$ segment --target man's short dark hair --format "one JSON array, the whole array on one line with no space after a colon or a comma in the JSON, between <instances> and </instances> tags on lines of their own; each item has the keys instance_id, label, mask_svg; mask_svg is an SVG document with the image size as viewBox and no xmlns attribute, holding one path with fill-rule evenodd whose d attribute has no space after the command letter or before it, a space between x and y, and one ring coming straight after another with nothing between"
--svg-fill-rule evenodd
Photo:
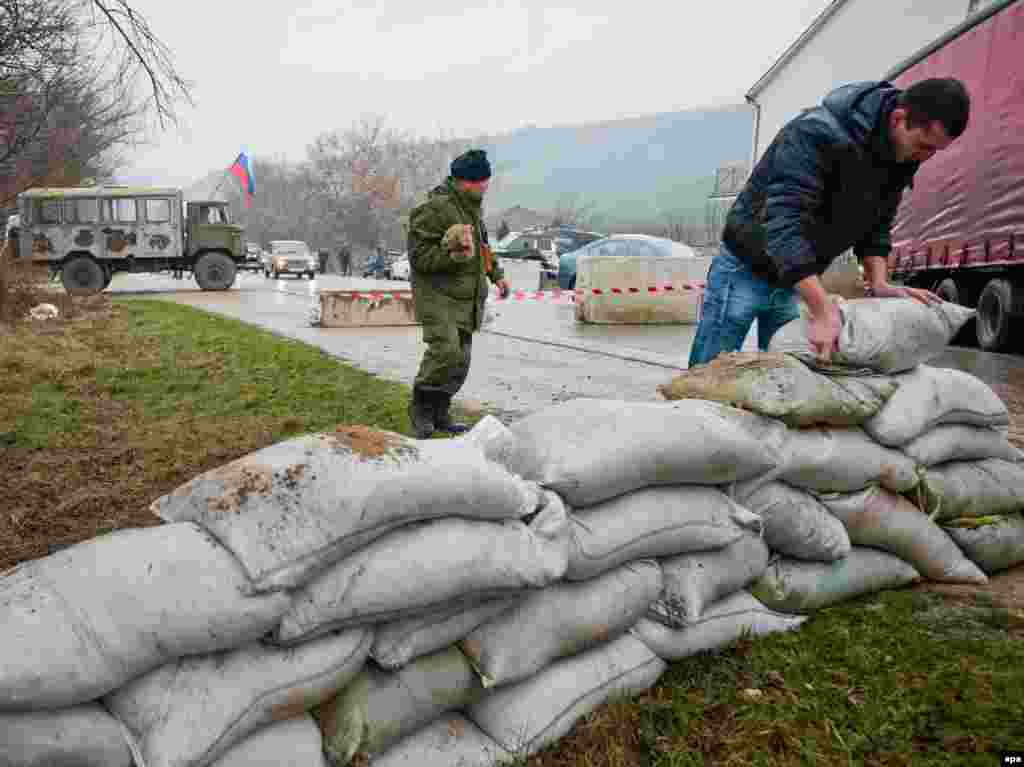
<instances>
[{"instance_id":1,"label":"man's short dark hair","mask_svg":"<svg viewBox=\"0 0 1024 767\"><path fill-rule=\"evenodd\" d=\"M947 135L955 139L963 133L967 126L970 109L970 97L962 82L954 78L932 78L919 81L902 92L898 104L908 110L907 123L909 128L917 128L926 127L937 121L941 123Z\"/></svg>"}]
</instances>

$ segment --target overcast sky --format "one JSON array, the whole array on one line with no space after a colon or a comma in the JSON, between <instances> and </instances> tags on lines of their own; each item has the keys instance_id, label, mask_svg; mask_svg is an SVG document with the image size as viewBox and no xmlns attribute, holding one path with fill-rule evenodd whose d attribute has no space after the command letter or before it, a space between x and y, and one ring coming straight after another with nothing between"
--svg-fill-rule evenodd
<instances>
[{"instance_id":1,"label":"overcast sky","mask_svg":"<svg viewBox=\"0 0 1024 767\"><path fill-rule=\"evenodd\" d=\"M404 0L305 0L265 3L237 0L131 0L173 52L178 73L194 83L195 107L181 106L182 128L155 135L153 145L133 152L121 180L184 185L232 162L242 146L254 154L302 160L307 145L321 132L346 127L364 115L383 115L388 126L430 136L505 132L529 124L541 126L578 123L741 102L746 91L827 4L829 0L712 0L700 3L659 0L597 0L554 8L537 0Z\"/></svg>"}]
</instances>

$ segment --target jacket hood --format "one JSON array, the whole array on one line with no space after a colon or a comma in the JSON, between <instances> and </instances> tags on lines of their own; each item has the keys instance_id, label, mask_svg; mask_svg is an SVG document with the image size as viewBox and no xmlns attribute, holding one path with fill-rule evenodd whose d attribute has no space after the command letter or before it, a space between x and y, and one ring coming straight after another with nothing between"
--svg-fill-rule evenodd
<instances>
[{"instance_id":1,"label":"jacket hood","mask_svg":"<svg viewBox=\"0 0 1024 767\"><path fill-rule=\"evenodd\" d=\"M889 82L864 82L845 85L829 93L823 101L823 107L830 112L857 143L870 143L886 154L890 151L888 131L882 129L886 124L887 118L900 91Z\"/></svg>"}]
</instances>

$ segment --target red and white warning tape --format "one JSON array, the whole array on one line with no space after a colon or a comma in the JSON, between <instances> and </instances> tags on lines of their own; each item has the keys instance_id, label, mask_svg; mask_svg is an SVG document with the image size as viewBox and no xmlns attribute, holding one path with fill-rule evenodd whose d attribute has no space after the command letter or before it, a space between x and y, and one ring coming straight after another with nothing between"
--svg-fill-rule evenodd
<instances>
[{"instance_id":1,"label":"red and white warning tape","mask_svg":"<svg viewBox=\"0 0 1024 767\"><path fill-rule=\"evenodd\" d=\"M514 290L504 299L497 295L496 300L540 300L549 298L557 300L566 297L578 297L586 295L605 296L635 295L642 294L675 293L690 291L702 292L705 286L704 282L687 282L678 286L670 284L649 286L645 288L631 287L596 288L565 290L559 288L533 291ZM396 292L384 291L345 291L343 295L357 300L380 301L387 299L396 300L412 300L411 291Z\"/></svg>"}]
</instances>

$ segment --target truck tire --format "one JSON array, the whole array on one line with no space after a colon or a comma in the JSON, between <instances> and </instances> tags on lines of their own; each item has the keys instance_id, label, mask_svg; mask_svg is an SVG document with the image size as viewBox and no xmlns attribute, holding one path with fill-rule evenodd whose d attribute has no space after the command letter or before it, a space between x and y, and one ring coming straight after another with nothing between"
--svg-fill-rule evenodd
<instances>
[{"instance_id":1,"label":"truck tire","mask_svg":"<svg viewBox=\"0 0 1024 767\"><path fill-rule=\"evenodd\" d=\"M942 280L935 286L933 290L939 297L948 302L957 304L961 304L961 292L955 280L951 278L947 278Z\"/></svg>"},{"instance_id":2,"label":"truck tire","mask_svg":"<svg viewBox=\"0 0 1024 767\"><path fill-rule=\"evenodd\" d=\"M948 302L965 306L969 306L970 298L967 290L951 277L947 277L936 284L932 289L939 297ZM960 346L974 346L977 339L977 332L976 321L972 319L955 335L949 344Z\"/></svg>"},{"instance_id":3,"label":"truck tire","mask_svg":"<svg viewBox=\"0 0 1024 767\"><path fill-rule=\"evenodd\" d=\"M114 273L112 269L105 267L103 268L104 274L104 278L103 289L105 290L111 284L113 275Z\"/></svg>"},{"instance_id":4,"label":"truck tire","mask_svg":"<svg viewBox=\"0 0 1024 767\"><path fill-rule=\"evenodd\" d=\"M197 282L202 290L227 290L234 284L237 272L237 266L233 259L222 253L207 253L199 257L194 266L193 271Z\"/></svg>"},{"instance_id":5,"label":"truck tire","mask_svg":"<svg viewBox=\"0 0 1024 767\"><path fill-rule=\"evenodd\" d=\"M1012 322L1013 288L1009 281L997 278L989 281L982 291L978 301L976 326L979 346L986 351L996 351L1005 347L1010 339Z\"/></svg>"},{"instance_id":6,"label":"truck tire","mask_svg":"<svg viewBox=\"0 0 1024 767\"><path fill-rule=\"evenodd\" d=\"M65 262L61 270L61 279L65 290L71 293L88 295L101 292L107 286L107 280L104 268L92 258L88 256L74 256Z\"/></svg>"}]
</instances>

